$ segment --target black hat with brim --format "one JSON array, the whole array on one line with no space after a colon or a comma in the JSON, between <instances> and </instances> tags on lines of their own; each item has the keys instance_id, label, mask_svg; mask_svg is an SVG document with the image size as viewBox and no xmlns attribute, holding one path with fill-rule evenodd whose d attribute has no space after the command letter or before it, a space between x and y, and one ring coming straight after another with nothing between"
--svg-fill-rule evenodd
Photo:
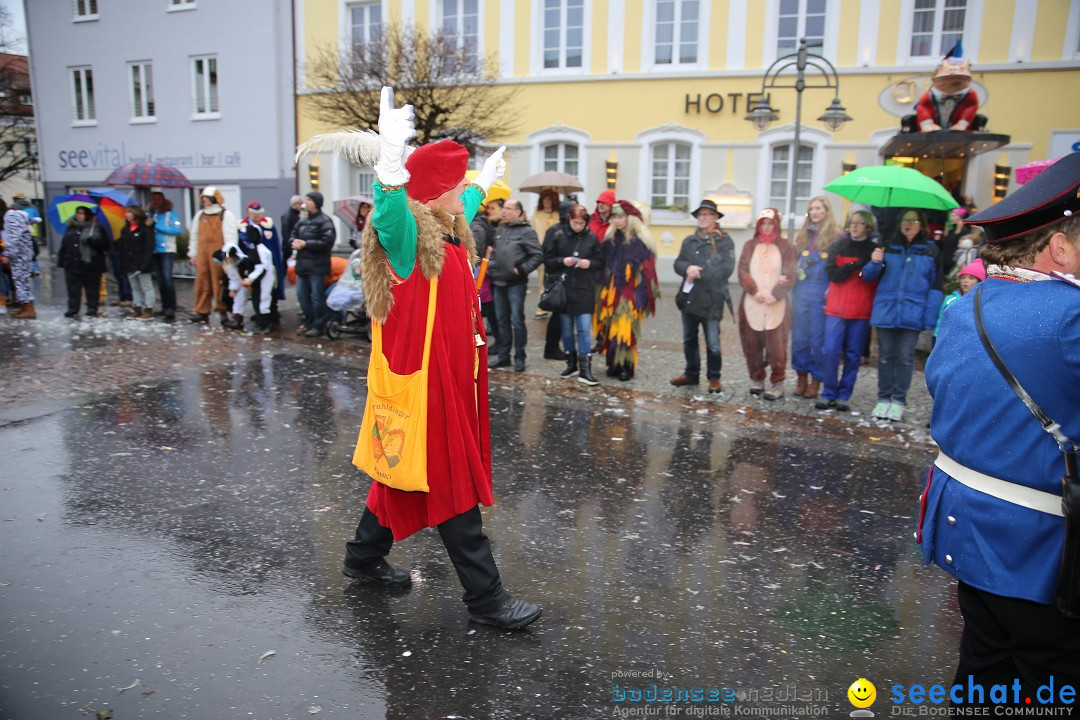
<instances>
[{"instance_id":1,"label":"black hat with brim","mask_svg":"<svg viewBox=\"0 0 1080 720\"><path fill-rule=\"evenodd\" d=\"M997 243L1017 238L1049 227L1065 220L1080 210L1080 151L1062 158L1025 185L999 202L969 218L967 223L983 228L988 242Z\"/></svg>"},{"instance_id":2,"label":"black hat with brim","mask_svg":"<svg viewBox=\"0 0 1080 720\"><path fill-rule=\"evenodd\" d=\"M703 199L698 208L691 213L693 217L697 217L701 210L705 209L717 213L718 217L721 218L725 215L721 212L720 212L715 202L709 199Z\"/></svg>"}]
</instances>

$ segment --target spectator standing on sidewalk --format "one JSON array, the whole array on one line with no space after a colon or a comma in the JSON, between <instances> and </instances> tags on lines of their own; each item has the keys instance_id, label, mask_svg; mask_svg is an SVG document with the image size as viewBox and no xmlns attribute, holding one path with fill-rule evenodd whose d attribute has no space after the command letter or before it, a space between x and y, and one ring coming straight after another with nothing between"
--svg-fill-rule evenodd
<instances>
[{"instance_id":1,"label":"spectator standing on sidewalk","mask_svg":"<svg viewBox=\"0 0 1080 720\"><path fill-rule=\"evenodd\" d=\"M297 296L304 321L296 332L307 337L317 337L323 334L327 317L325 296L324 277L331 272L331 254L336 238L336 231L332 221L322 210L324 199L321 193L314 191L307 193L304 201L308 216L294 227L290 243L296 255Z\"/></svg>"},{"instance_id":2,"label":"spectator standing on sidewalk","mask_svg":"<svg viewBox=\"0 0 1080 720\"><path fill-rule=\"evenodd\" d=\"M738 277L743 290L739 311L739 331L751 381L750 394L773 402L783 397L787 360L787 345L790 334L791 315L788 296L796 280L797 254L794 245L780 234L780 214L775 208L767 208L761 214L757 222L754 236L744 246L738 265ZM764 385L767 365L770 369L770 388L765 392Z\"/></svg>"},{"instance_id":3,"label":"spectator standing on sidewalk","mask_svg":"<svg viewBox=\"0 0 1080 720\"><path fill-rule=\"evenodd\" d=\"M224 287L222 267L213 260L214 253L226 245L236 246L238 236L238 224L236 216L224 206L224 196L215 186L207 186L199 197L202 207L191 222L188 257L193 260L195 272L193 315L190 322L208 324L211 311L217 311L222 321L228 320L228 309L224 303Z\"/></svg>"},{"instance_id":4,"label":"spectator standing on sidewalk","mask_svg":"<svg viewBox=\"0 0 1080 720\"><path fill-rule=\"evenodd\" d=\"M562 275L567 301L565 310L558 314L563 345L566 350L566 368L559 377L570 378L577 375L580 382L592 386L598 383L591 371L592 326L596 289L603 266L603 257L598 240L587 225L588 211L576 204L568 213L567 222L553 227L544 250L545 264L550 279Z\"/></svg>"},{"instance_id":5,"label":"spectator standing on sidewalk","mask_svg":"<svg viewBox=\"0 0 1080 720\"><path fill-rule=\"evenodd\" d=\"M529 275L539 267L543 260L543 253L535 231L528 223L520 201L510 197L504 203L500 223L496 231L495 250L489 263L488 272L492 282L498 329L498 344L494 358L489 356L489 368L507 367L511 365L511 349L514 353L513 367L516 372L525 371L527 334L525 322L524 307Z\"/></svg>"},{"instance_id":6,"label":"spectator standing on sidewalk","mask_svg":"<svg viewBox=\"0 0 1080 720\"><path fill-rule=\"evenodd\" d=\"M683 278L683 287L679 296L685 301L681 306L683 333L683 347L686 363L684 372L670 381L675 386L697 385L700 381L701 364L698 332L699 326L705 336L706 350L706 375L710 393L722 393L721 379L722 359L720 339L720 326L725 304L734 316L728 282L735 267L734 242L719 226L719 221L723 216L714 201L706 198L692 214L697 221L698 227L693 234L685 238L674 266L675 272Z\"/></svg>"},{"instance_id":7,"label":"spectator standing on sidewalk","mask_svg":"<svg viewBox=\"0 0 1080 720\"><path fill-rule=\"evenodd\" d=\"M559 211L560 206L558 190L551 188L547 188L541 191L537 206L532 215L530 223L534 230L542 249L549 230L559 222L560 218ZM537 300L545 289L544 278L544 267L542 264L537 272L538 282ZM534 316L539 318L548 316L548 312L538 308Z\"/></svg>"},{"instance_id":8,"label":"spectator standing on sidewalk","mask_svg":"<svg viewBox=\"0 0 1080 720\"><path fill-rule=\"evenodd\" d=\"M871 262L861 271L865 279L878 281L871 318L871 325L876 328L879 346L878 377L878 401L872 412L872 419L898 422L903 419L907 395L912 379L916 346L920 332L935 327L942 300L942 266L937 247L925 232L925 217L922 210L909 208L903 211L898 229L884 247L883 262Z\"/></svg>"},{"instance_id":9,"label":"spectator standing on sidewalk","mask_svg":"<svg viewBox=\"0 0 1080 720\"><path fill-rule=\"evenodd\" d=\"M155 236L155 245L153 259L162 305L162 315L168 320L175 319L176 307L176 294L173 276L173 268L176 252L176 239L181 231L181 224L178 214L174 211L172 202L166 198L162 189L153 188L150 197L150 216L154 222Z\"/></svg>"},{"instance_id":10,"label":"spectator standing on sidewalk","mask_svg":"<svg viewBox=\"0 0 1080 720\"><path fill-rule=\"evenodd\" d=\"M630 201L620 200L612 208L612 219L601 247L604 258L604 267L598 312L594 320L594 329L599 338L599 351L605 354L608 376L626 382L634 377L638 360L637 341L644 317L654 315L659 294L659 287L655 263L655 249L639 211Z\"/></svg>"},{"instance_id":11,"label":"spectator standing on sidewalk","mask_svg":"<svg viewBox=\"0 0 1080 720\"><path fill-rule=\"evenodd\" d=\"M292 232L296 225L303 218L304 202L304 198L299 195L294 195L290 200L290 206L281 217L281 238L285 241L292 237ZM286 241L286 248L283 248L283 254L286 260L291 256L292 250Z\"/></svg>"},{"instance_id":12,"label":"spectator standing on sidewalk","mask_svg":"<svg viewBox=\"0 0 1080 720\"><path fill-rule=\"evenodd\" d=\"M870 211L860 210L851 213L848 223L848 233L842 236L829 247L825 270L830 282L826 297L825 341L821 370L823 377L821 397L815 404L815 409L847 411L870 332L870 319L877 282L866 278L862 270L871 262L881 263L884 251L877 242L874 216ZM838 378L841 357L843 357L843 374Z\"/></svg>"},{"instance_id":13,"label":"spectator standing on sidewalk","mask_svg":"<svg viewBox=\"0 0 1080 720\"><path fill-rule=\"evenodd\" d=\"M128 319L153 320L156 301L152 272L154 263L155 235L154 221L148 218L144 210L138 206L130 206L125 209L125 222L116 246L117 268L127 276L131 284L133 296L133 310Z\"/></svg>"},{"instance_id":14,"label":"spectator standing on sidewalk","mask_svg":"<svg viewBox=\"0 0 1080 720\"><path fill-rule=\"evenodd\" d=\"M502 199L485 200L470 226L476 245L478 257L487 259L489 263L494 250L496 229L501 215L503 204ZM491 346L497 346L497 321L490 275L485 268L483 280L479 289L481 312L485 325L485 330Z\"/></svg>"},{"instance_id":15,"label":"spectator standing on sidewalk","mask_svg":"<svg viewBox=\"0 0 1080 720\"><path fill-rule=\"evenodd\" d=\"M830 282L825 270L828 257L828 248L836 241L838 232L831 205L825 196L816 196L810 200L804 225L794 239L797 253L797 282L792 292L792 337L791 362L797 376L797 384L793 394L797 397L818 398L822 376L821 366L825 332L825 295Z\"/></svg>"},{"instance_id":16,"label":"spectator standing on sidewalk","mask_svg":"<svg viewBox=\"0 0 1080 720\"><path fill-rule=\"evenodd\" d=\"M95 317L98 313L101 278L106 267L105 258L111 244L103 229L97 222L92 208L85 206L77 209L65 232L57 258L57 266L64 270L68 298L66 318L77 317L80 310L82 295L86 296L86 317Z\"/></svg>"},{"instance_id":17,"label":"spectator standing on sidewalk","mask_svg":"<svg viewBox=\"0 0 1080 720\"><path fill-rule=\"evenodd\" d=\"M610 223L610 219L612 208L616 201L615 193L611 190L605 190L598 195L596 202L596 210L589 218L589 227L596 237L602 242L606 236L608 227Z\"/></svg>"},{"instance_id":18,"label":"spectator standing on sidewalk","mask_svg":"<svg viewBox=\"0 0 1080 720\"><path fill-rule=\"evenodd\" d=\"M15 299L21 308L10 316L17 319L36 319L35 300L31 285L31 277L33 272L34 250L30 219L21 204L27 203L16 196L13 206L4 214L3 237L6 248L4 253L8 260L15 292Z\"/></svg>"}]
</instances>

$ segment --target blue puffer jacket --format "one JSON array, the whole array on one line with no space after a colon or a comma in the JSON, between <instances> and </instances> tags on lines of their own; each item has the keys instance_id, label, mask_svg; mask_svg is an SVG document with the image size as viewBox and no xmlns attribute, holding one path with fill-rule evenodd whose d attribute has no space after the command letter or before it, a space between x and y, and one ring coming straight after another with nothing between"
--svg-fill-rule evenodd
<instances>
[{"instance_id":1,"label":"blue puffer jacket","mask_svg":"<svg viewBox=\"0 0 1080 720\"><path fill-rule=\"evenodd\" d=\"M923 330L935 327L943 296L942 264L936 245L920 234L909 243L899 233L886 245L883 263L869 263L862 269L862 277L870 282L880 278L874 300L870 324L877 328Z\"/></svg>"}]
</instances>

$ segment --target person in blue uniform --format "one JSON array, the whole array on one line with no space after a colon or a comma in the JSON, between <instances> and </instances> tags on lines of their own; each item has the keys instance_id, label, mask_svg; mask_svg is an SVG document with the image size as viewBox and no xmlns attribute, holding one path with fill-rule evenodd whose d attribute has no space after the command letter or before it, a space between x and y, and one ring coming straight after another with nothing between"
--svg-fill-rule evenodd
<instances>
[{"instance_id":1,"label":"person in blue uniform","mask_svg":"<svg viewBox=\"0 0 1080 720\"><path fill-rule=\"evenodd\" d=\"M930 431L940 450L921 498L922 512L917 536L926 560L958 578L958 601L964 620L955 683L982 683L987 705L992 684L1008 684L1011 704L1015 679L1022 683L1021 705L1052 677L1056 687L1080 685L1080 619L1068 619L1055 605L1055 586L1062 563L1065 522L1062 513L1063 452L1007 383L981 342L974 313L978 301L986 334L1017 381L1074 442L1080 436L1080 285L1073 276L1080 276L1080 152L1064 158L1024 187L969 221L985 230L989 243L983 251L988 276L979 293L968 293L955 302L942 319L937 345L927 363L925 377L934 402Z\"/></svg>"}]
</instances>

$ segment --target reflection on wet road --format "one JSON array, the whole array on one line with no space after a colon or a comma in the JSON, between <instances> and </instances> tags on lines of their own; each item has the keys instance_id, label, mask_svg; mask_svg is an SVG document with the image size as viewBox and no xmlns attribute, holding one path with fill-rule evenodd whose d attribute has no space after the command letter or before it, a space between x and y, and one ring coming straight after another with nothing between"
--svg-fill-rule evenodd
<instances>
[{"instance_id":1,"label":"reflection on wet road","mask_svg":"<svg viewBox=\"0 0 1080 720\"><path fill-rule=\"evenodd\" d=\"M350 464L364 387L356 371L312 358L266 353L254 359L189 371L175 380L150 381L80 406L0 428L5 453L0 516L0 598L4 609L0 653L0 719L80 717L79 708L112 708L116 718L295 718L313 715L355 718L579 718L612 716L613 685L641 670L670 685L812 693L846 716L846 686L863 676L882 686L950 679L960 623L947 577L922 567L910 534L929 454L848 438L663 407L629 393L586 401L545 384L492 385L492 424L497 505L485 510L485 524L509 590L545 606L541 622L517 635L468 624L456 578L434 530L424 532L396 546L390 560L412 571L414 586L406 595L349 585L339 573L344 541L354 531L368 483Z\"/></svg>"}]
</instances>

